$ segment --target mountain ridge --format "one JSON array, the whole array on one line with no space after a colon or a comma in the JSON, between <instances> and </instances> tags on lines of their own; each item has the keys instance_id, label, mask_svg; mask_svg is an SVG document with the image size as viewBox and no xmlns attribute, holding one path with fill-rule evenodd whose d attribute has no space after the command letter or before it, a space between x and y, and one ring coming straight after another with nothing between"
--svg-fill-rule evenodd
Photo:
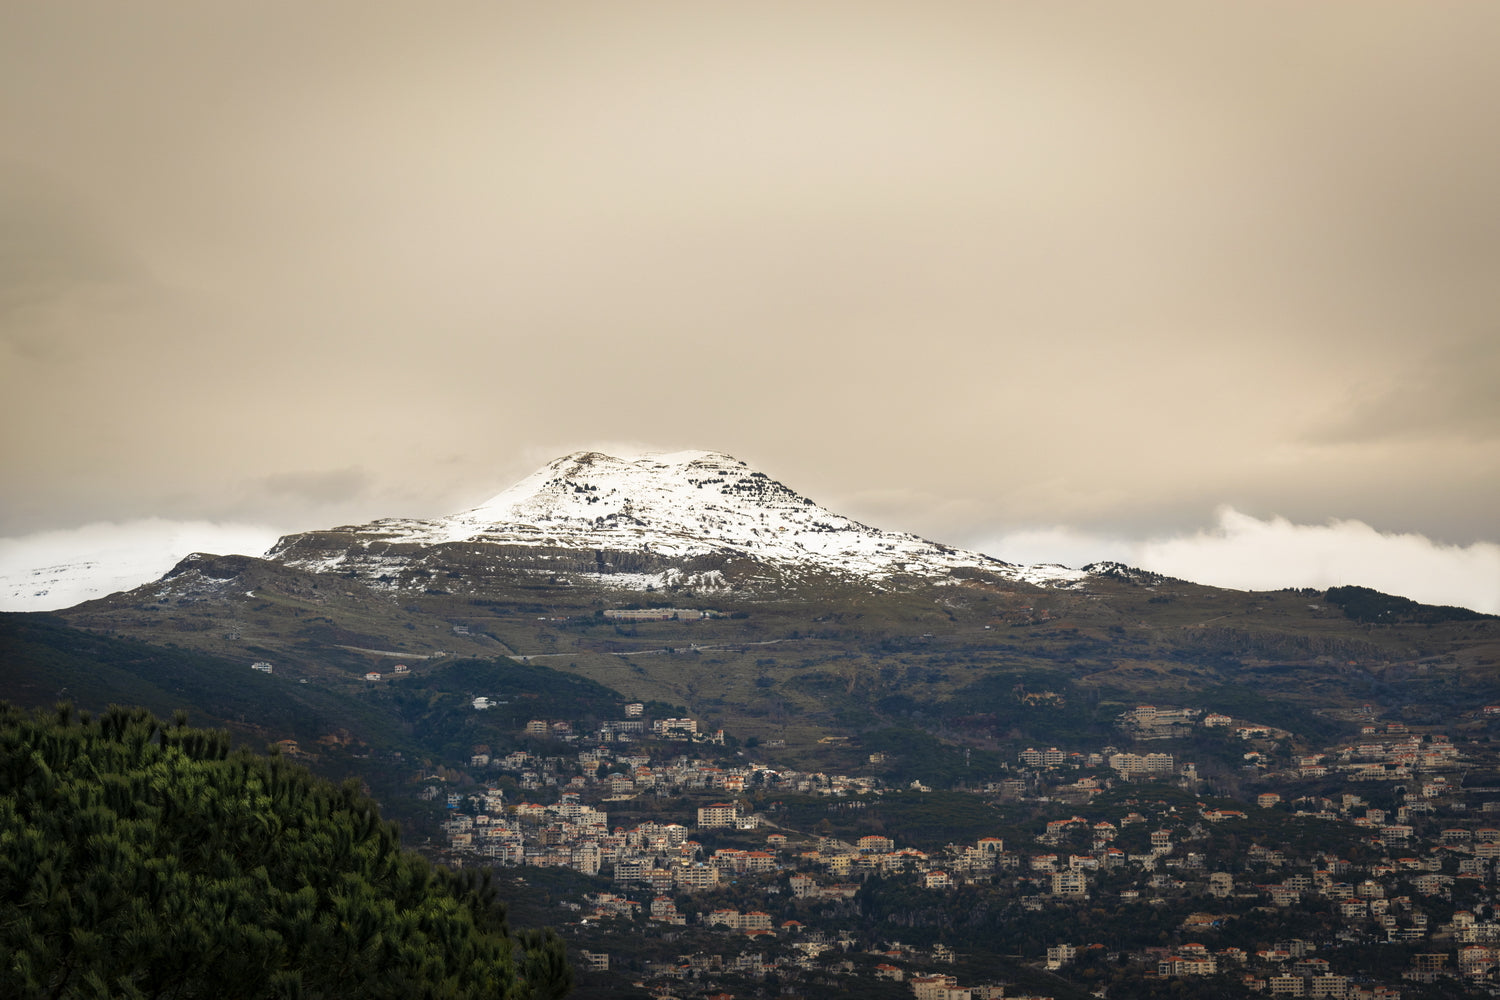
<instances>
[{"instance_id":1,"label":"mountain ridge","mask_svg":"<svg viewBox=\"0 0 1500 1000\"><path fill-rule=\"evenodd\" d=\"M611 565L604 553L641 552L666 562L749 560L793 570L813 570L858 577L884 586L901 577L940 578L956 573L981 572L1023 583L1065 585L1085 579L1087 572L1054 565L1019 566L995 557L864 524L833 512L732 456L706 450L625 458L585 450L560 457L480 505L460 513L432 519L381 519L366 524L284 536L265 555L293 568L316 572L348 572L401 589L405 572L422 563L420 548L463 545L599 552L594 582L627 590L665 585L673 575L629 573ZM709 589L725 586L723 566L703 564L688 574L692 585Z\"/></svg>"}]
</instances>

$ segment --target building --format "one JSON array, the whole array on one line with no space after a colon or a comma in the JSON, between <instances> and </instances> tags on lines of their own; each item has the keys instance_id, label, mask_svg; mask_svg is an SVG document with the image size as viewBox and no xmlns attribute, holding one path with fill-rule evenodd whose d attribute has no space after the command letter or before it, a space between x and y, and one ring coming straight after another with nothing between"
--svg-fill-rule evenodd
<instances>
[{"instance_id":1,"label":"building","mask_svg":"<svg viewBox=\"0 0 1500 1000\"><path fill-rule=\"evenodd\" d=\"M1070 871L1055 871L1051 875L1051 891L1053 895L1068 896L1081 896L1086 894L1087 888L1086 875L1081 871Z\"/></svg>"},{"instance_id":2,"label":"building","mask_svg":"<svg viewBox=\"0 0 1500 1000\"><path fill-rule=\"evenodd\" d=\"M733 828L736 824L738 810L736 805L732 803L715 803L707 806L699 807L697 827L702 828Z\"/></svg>"},{"instance_id":3,"label":"building","mask_svg":"<svg viewBox=\"0 0 1500 1000\"><path fill-rule=\"evenodd\" d=\"M972 1000L972 990L959 987L955 977L950 975L935 975L933 976L913 976L908 980L916 1000Z\"/></svg>"},{"instance_id":4,"label":"building","mask_svg":"<svg viewBox=\"0 0 1500 1000\"><path fill-rule=\"evenodd\" d=\"M679 914L674 901L670 897L662 896L656 896L650 904L650 919L676 925L685 925L685 918Z\"/></svg>"},{"instance_id":5,"label":"building","mask_svg":"<svg viewBox=\"0 0 1500 1000\"><path fill-rule=\"evenodd\" d=\"M651 721L651 730L654 735L669 737L674 736L680 738L693 736L697 734L697 724L695 720L688 718L670 718Z\"/></svg>"}]
</instances>

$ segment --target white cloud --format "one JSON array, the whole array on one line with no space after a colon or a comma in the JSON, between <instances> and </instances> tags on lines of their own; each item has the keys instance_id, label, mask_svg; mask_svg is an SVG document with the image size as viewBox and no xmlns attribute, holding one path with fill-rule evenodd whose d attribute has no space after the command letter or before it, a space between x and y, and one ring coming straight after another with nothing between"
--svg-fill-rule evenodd
<instances>
[{"instance_id":1,"label":"white cloud","mask_svg":"<svg viewBox=\"0 0 1500 1000\"><path fill-rule=\"evenodd\" d=\"M1443 545L1419 534L1385 534L1360 521L1332 521L1323 525L1296 524L1280 517L1263 520L1226 506L1218 510L1214 525L1192 533L1142 539L1122 538L1061 527L1015 531L972 546L1015 563L1058 563L1076 567L1095 561L1114 560L1198 583L1245 590L1361 585L1427 603L1457 605L1500 615L1500 543L1480 542L1465 546ZM262 554L284 531L264 525L149 519L117 523L97 523L75 528L0 539L0 611L39 611L60 609L157 579L190 552Z\"/></svg>"},{"instance_id":2,"label":"white cloud","mask_svg":"<svg viewBox=\"0 0 1500 1000\"><path fill-rule=\"evenodd\" d=\"M100 522L73 528L0 539L0 611L44 611L65 608L157 579L185 556L193 552L259 555L271 546L282 532L264 525L147 519L120 523Z\"/></svg>"},{"instance_id":3,"label":"white cloud","mask_svg":"<svg viewBox=\"0 0 1500 1000\"><path fill-rule=\"evenodd\" d=\"M1145 539L1123 539L1058 527L1020 531L1000 536L976 547L1011 562L1059 562L1072 567L1099 560L1115 560L1171 576L1215 586L1247 590L1358 585L1432 604L1461 606L1488 613L1500 613L1500 543L1480 542L1465 546L1443 545L1419 534L1385 534L1358 520L1335 520L1323 525L1296 524L1279 517L1263 520L1226 506L1218 510L1214 526L1193 533Z\"/></svg>"}]
</instances>

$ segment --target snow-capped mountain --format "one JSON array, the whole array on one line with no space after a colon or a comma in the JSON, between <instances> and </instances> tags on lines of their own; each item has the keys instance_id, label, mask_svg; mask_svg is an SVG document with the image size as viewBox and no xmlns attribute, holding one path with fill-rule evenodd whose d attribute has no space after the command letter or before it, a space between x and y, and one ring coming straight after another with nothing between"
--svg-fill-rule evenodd
<instances>
[{"instance_id":1,"label":"snow-capped mountain","mask_svg":"<svg viewBox=\"0 0 1500 1000\"><path fill-rule=\"evenodd\" d=\"M903 577L934 578L966 570L1032 583L1062 583L1081 579L1086 573L1057 566L1023 567L907 534L880 530L827 510L735 458L715 452L689 451L627 459L585 451L558 458L488 501L468 511L431 520L383 519L369 524L287 536L266 555L298 570L354 574L392 587L419 586L432 572L437 554L462 556L469 572L482 569L490 560L533 553L535 571L581 573L600 584L639 588L654 582L684 582L706 587L720 581L727 561L744 560L786 571L815 570L881 582ZM587 554L581 561L551 554L559 551ZM620 559L631 552L643 558Z\"/></svg>"}]
</instances>

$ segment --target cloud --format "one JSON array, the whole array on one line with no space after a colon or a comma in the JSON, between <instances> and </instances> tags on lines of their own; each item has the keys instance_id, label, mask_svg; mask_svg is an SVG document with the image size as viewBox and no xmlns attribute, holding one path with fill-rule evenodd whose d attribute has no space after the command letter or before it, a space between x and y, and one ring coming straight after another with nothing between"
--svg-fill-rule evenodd
<instances>
[{"instance_id":1,"label":"cloud","mask_svg":"<svg viewBox=\"0 0 1500 1000\"><path fill-rule=\"evenodd\" d=\"M55 610L132 588L160 577L181 559L192 552L260 555L274 543L281 532L263 525L148 519L118 523L94 523L71 529L40 532L18 537L0 538L0 611L40 611Z\"/></svg>"},{"instance_id":2,"label":"cloud","mask_svg":"<svg viewBox=\"0 0 1500 1000\"><path fill-rule=\"evenodd\" d=\"M354 467L321 471L305 471L282 473L266 476L261 482L268 493L293 497L312 503L335 503L351 500L365 493L372 485L372 477L365 469Z\"/></svg>"},{"instance_id":3,"label":"cloud","mask_svg":"<svg viewBox=\"0 0 1500 1000\"><path fill-rule=\"evenodd\" d=\"M1385 533L1357 520L1334 520L1322 525L1297 524L1280 517L1261 519L1226 506L1219 509L1214 526L1191 533L1142 539L1128 539L1058 527L1019 531L1000 536L976 547L1012 562L1056 562L1074 566L1108 558L1198 583L1247 590L1358 585L1432 604L1461 606L1500 615L1500 544L1485 541L1462 546L1442 544L1416 533Z\"/></svg>"},{"instance_id":4,"label":"cloud","mask_svg":"<svg viewBox=\"0 0 1500 1000\"><path fill-rule=\"evenodd\" d=\"M1297 524L1280 517L1261 519L1224 505L1217 512L1214 525L1191 533L1132 539L1060 526L1013 531L970 546L1014 563L1057 563L1075 567L1096 561L1114 560L1198 583L1242 590L1359 585L1433 604L1457 605L1500 615L1500 543L1445 545L1415 533L1384 533L1358 520L1334 520L1322 525ZM0 539L0 611L42 611L63 608L157 579L191 551L261 555L284 531L266 525L154 519L98 524Z\"/></svg>"},{"instance_id":5,"label":"cloud","mask_svg":"<svg viewBox=\"0 0 1500 1000\"><path fill-rule=\"evenodd\" d=\"M1500 381L1500 334L1489 330L1483 335L1451 348L1433 352L1396 371L1389 372L1378 386L1363 386L1344 411L1322 428L1313 428L1307 440L1317 443L1355 443L1457 441L1478 442L1487 447L1500 438L1500 411L1494 388Z\"/></svg>"},{"instance_id":6,"label":"cloud","mask_svg":"<svg viewBox=\"0 0 1500 1000\"><path fill-rule=\"evenodd\" d=\"M1083 19L1067 4L602 5L582 19L560 5L470 3L434 18L414 5L327 0L317 5L236 3L6 4L0 21L0 536L148 516L310 526L457 511L482 501L546 461L599 437L729 452L849 516L946 540L975 526L1061 523L1138 540L1193 532L1218 501L1314 525L1334 514L1451 543L1493 538L1500 465L1494 279L1500 253L1500 135L1483 95L1500 89L1500 5L1361 4L1358 31L1335 5L1098 5Z\"/></svg>"}]
</instances>

